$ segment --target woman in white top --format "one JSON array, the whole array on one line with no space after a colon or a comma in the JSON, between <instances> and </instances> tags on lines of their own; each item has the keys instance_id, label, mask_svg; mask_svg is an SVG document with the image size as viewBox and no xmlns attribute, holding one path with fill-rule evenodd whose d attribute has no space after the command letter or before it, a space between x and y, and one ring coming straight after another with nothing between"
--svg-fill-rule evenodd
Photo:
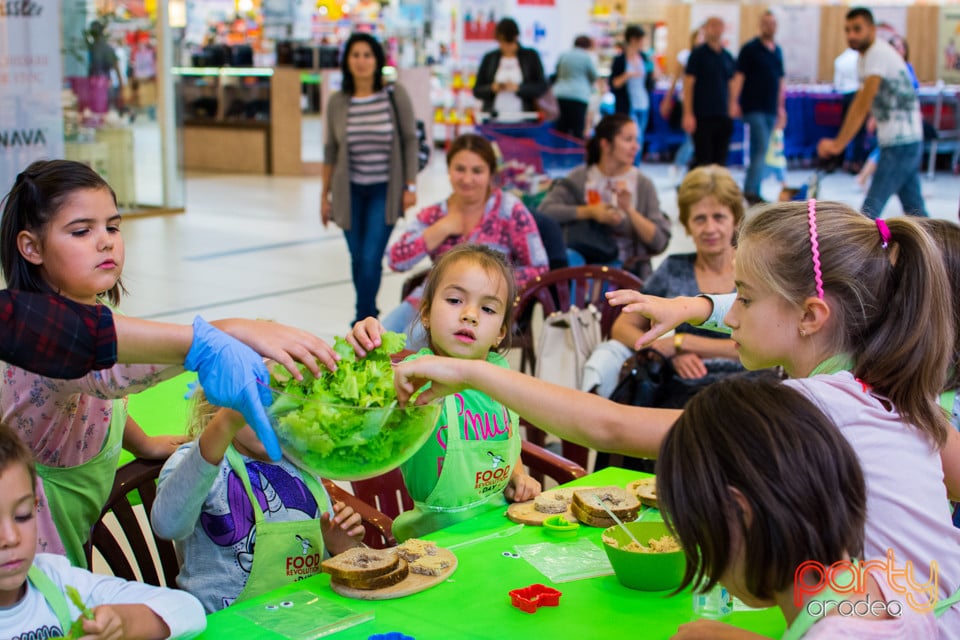
<instances>
[{"instance_id":1,"label":"woman in white top","mask_svg":"<svg viewBox=\"0 0 960 640\"><path fill-rule=\"evenodd\" d=\"M522 120L524 113L537 111L535 101L549 90L539 55L535 50L523 47L518 43L519 29L514 19L504 18L498 22L495 32L498 48L485 54L480 65L473 90L474 96L483 102L482 110L493 115L494 119L505 122Z\"/></svg>"}]
</instances>

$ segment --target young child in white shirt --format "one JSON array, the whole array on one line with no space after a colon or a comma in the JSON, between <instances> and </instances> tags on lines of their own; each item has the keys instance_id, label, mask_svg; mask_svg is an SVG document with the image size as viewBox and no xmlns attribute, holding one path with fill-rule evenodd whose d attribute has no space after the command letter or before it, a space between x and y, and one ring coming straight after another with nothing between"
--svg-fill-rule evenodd
<instances>
[{"instance_id":1,"label":"young child in white shirt","mask_svg":"<svg viewBox=\"0 0 960 640\"><path fill-rule=\"evenodd\" d=\"M13 431L4 425L0 425L0 485L4 488L0 495L0 637L21 640L32 638L67 636L76 619L83 617L81 635L88 639L121 638L128 640L157 640L196 634L205 628L206 620L200 602L188 593L96 574L71 566L66 557L49 554L37 554L37 516L36 473L31 453ZM73 587L93 617L86 617L64 593L67 587Z\"/></svg>"}]
</instances>

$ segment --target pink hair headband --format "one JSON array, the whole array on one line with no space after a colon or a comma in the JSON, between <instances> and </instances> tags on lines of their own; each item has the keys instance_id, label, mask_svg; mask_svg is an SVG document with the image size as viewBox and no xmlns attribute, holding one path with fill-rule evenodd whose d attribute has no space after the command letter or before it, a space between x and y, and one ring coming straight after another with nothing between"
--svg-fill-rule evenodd
<instances>
[{"instance_id":1,"label":"pink hair headband","mask_svg":"<svg viewBox=\"0 0 960 640\"><path fill-rule=\"evenodd\" d=\"M892 236L888 226L885 220L879 218L875 221L881 238L882 244L882 248L885 249L887 248L892 238Z\"/></svg>"},{"instance_id":2,"label":"pink hair headband","mask_svg":"<svg viewBox=\"0 0 960 640\"><path fill-rule=\"evenodd\" d=\"M823 299L824 295L818 238L816 218L816 200L811 198L808 202L808 216L809 230L812 253L812 258L814 270L814 277L816 284L817 295L819 299Z\"/></svg>"}]
</instances>

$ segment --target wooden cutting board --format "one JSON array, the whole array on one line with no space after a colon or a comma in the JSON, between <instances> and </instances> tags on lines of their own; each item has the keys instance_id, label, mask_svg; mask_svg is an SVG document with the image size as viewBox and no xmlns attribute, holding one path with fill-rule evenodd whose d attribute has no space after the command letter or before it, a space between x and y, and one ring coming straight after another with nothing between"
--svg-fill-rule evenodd
<instances>
[{"instance_id":1,"label":"wooden cutting board","mask_svg":"<svg viewBox=\"0 0 960 640\"><path fill-rule=\"evenodd\" d=\"M405 579L391 586L374 590L363 590L341 585L331 581L330 586L333 591L345 597L362 600L383 600L400 598L426 590L448 579L457 568L457 559L452 551L438 547L437 556L445 559L451 564L437 576L429 576L416 574L411 571Z\"/></svg>"},{"instance_id":2,"label":"wooden cutting board","mask_svg":"<svg viewBox=\"0 0 960 640\"><path fill-rule=\"evenodd\" d=\"M506 516L512 521L521 524L537 526L542 526L544 521L548 518L555 515L563 515L569 522L578 522L569 507L573 491L592 488L594 487L572 487L561 489L553 489L543 492L543 496L559 493L564 496L567 503L566 511L560 514L554 513L543 513L536 509L534 500L512 504L507 507Z\"/></svg>"}]
</instances>

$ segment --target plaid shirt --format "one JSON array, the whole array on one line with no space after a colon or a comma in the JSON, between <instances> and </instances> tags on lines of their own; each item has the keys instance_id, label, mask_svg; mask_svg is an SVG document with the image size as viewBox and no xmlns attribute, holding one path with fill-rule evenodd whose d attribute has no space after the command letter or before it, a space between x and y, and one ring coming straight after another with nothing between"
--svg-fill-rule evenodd
<instances>
[{"instance_id":1,"label":"plaid shirt","mask_svg":"<svg viewBox=\"0 0 960 640\"><path fill-rule=\"evenodd\" d=\"M0 322L4 328L0 336L0 360L45 376L55 378L78 378L93 370L110 367L117 362L117 339L111 311L103 306L86 306L55 295L6 290L0 290Z\"/></svg>"}]
</instances>

